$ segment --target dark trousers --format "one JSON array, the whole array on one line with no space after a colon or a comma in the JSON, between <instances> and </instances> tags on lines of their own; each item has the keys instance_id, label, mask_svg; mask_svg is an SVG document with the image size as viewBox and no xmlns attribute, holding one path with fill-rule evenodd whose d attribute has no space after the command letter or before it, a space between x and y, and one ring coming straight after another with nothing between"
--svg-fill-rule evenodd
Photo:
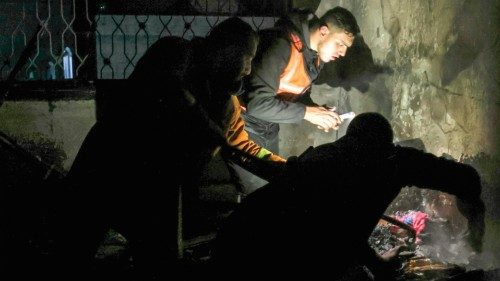
<instances>
[{"instance_id":1,"label":"dark trousers","mask_svg":"<svg viewBox=\"0 0 500 281\"><path fill-rule=\"evenodd\" d=\"M247 132L249 136L249 138L262 147L263 147L276 154L279 154L279 128L278 126L278 130L274 130L271 132L264 134L258 134L248 129L246 129Z\"/></svg>"}]
</instances>

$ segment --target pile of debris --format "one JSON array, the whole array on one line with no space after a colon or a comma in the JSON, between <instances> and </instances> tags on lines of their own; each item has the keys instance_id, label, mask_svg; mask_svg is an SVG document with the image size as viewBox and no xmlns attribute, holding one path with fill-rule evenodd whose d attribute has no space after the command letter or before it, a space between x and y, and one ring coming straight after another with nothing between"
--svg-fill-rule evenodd
<instances>
[{"instance_id":1,"label":"pile of debris","mask_svg":"<svg viewBox=\"0 0 500 281\"><path fill-rule=\"evenodd\" d=\"M399 211L381 220L374 230L368 242L372 248L376 250L379 254L383 254L396 246L405 245L405 251L401 252L399 256L400 266L398 273L398 280L422 281L423 280L453 280L448 278L466 273L467 258L463 259L456 258L461 255L457 250L461 246L461 239L449 235L449 224L447 220L432 218L424 212L418 211L410 210L403 212ZM401 227L401 224L395 225L395 220L412 228L414 232L408 231L408 227ZM448 242L443 242L445 237Z\"/></svg>"}]
</instances>

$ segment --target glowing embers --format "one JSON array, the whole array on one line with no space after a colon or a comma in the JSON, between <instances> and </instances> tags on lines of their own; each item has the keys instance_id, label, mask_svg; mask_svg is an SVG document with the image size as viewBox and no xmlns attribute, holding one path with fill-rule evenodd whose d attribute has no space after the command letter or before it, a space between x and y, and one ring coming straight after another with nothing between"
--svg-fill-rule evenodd
<instances>
[{"instance_id":1,"label":"glowing embers","mask_svg":"<svg viewBox=\"0 0 500 281\"><path fill-rule=\"evenodd\" d=\"M448 277L453 276L460 274L465 273L465 268L457 265L434 261L428 258L422 257L413 257L403 264L401 277L405 280L434 280Z\"/></svg>"}]
</instances>

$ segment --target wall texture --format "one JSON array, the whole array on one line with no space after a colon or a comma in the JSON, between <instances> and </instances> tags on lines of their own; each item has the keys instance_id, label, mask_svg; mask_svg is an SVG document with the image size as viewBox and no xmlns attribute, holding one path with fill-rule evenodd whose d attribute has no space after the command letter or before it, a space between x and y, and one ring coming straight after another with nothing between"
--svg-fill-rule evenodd
<instances>
[{"instance_id":1,"label":"wall texture","mask_svg":"<svg viewBox=\"0 0 500 281\"><path fill-rule=\"evenodd\" d=\"M500 235L500 211L497 205L500 201L500 131L499 48L499 0L442 0L438 1L410 0L354 0L302 1L296 0L293 5L315 7L319 4L316 13L320 16L327 10L339 5L350 9L358 20L363 40L356 48L358 56L349 56L344 59L328 65L317 85L313 86L313 99L318 103L337 107L340 112L354 111L358 113L369 111L378 111L391 120L397 140L420 138L427 150L437 155L445 155L473 165L479 170L484 180L484 199L487 205L488 217L487 248L495 266L500 266L500 242L495 241ZM7 102L0 109L0 130L13 137L28 150L51 161L64 170L69 169L83 139L95 120L95 106L94 101L62 102ZM347 123L337 132L324 133L305 122L300 124L282 126L280 141L282 155L287 156L300 154L310 145L314 146L334 140L344 134ZM18 1L3 1L0 6L0 22L8 23L2 28L13 27L16 23L6 11L19 10ZM357 60L358 57L372 59L375 65L363 67L364 60ZM3 60L10 54L9 49L1 50ZM0 36L2 42L11 41L10 36ZM23 30L29 38L32 29ZM16 47L23 40L15 37ZM348 73L343 72L345 68L350 69Z\"/></svg>"},{"instance_id":2,"label":"wall texture","mask_svg":"<svg viewBox=\"0 0 500 281\"><path fill-rule=\"evenodd\" d=\"M318 104L326 103L343 106L342 110L367 111L379 111L392 120L397 139L421 138L429 151L438 154L446 153L457 159L482 153L498 156L500 152L500 129L494 120L500 120L500 96L498 80L498 55L499 39L497 34L498 24L498 3L492 0L472 1L379 1L322 1L316 13L320 16L327 10L339 5L350 9L357 18L363 38L370 50L375 63L385 70L375 77L358 76L352 79L365 80L368 89L331 87L323 84L313 88L313 94ZM288 154L290 143L286 138L288 134L284 129L283 151ZM312 129L314 135L320 134L320 138L329 139L335 136L327 136ZM305 148L305 143L297 143L298 147ZM333 71L331 80L338 79Z\"/></svg>"},{"instance_id":3,"label":"wall texture","mask_svg":"<svg viewBox=\"0 0 500 281\"><path fill-rule=\"evenodd\" d=\"M21 101L17 102L6 102L0 109L0 130L7 135L14 139L20 145L28 151L40 158L49 165L53 165L62 172L69 170L84 139L90 129L95 122L96 118L94 101L68 101L48 102Z\"/></svg>"},{"instance_id":4,"label":"wall texture","mask_svg":"<svg viewBox=\"0 0 500 281\"><path fill-rule=\"evenodd\" d=\"M347 57L328 66L325 75L319 79L320 85L313 86L313 99L319 104L336 105L341 112L353 110L357 113L368 111L379 111L391 121L397 141L419 138L423 141L427 150L437 155L443 155L471 164L478 169L484 179L483 196L487 205L488 219L487 245L491 251L486 256L500 253L500 243L495 236L499 234L500 170L500 123L499 58L499 2L491 0L400 1L396 0L356 1L330 0L320 2L316 14L320 16L327 10L336 6L342 6L352 11L359 23L362 37L369 49L367 54L372 56L375 66L370 71L348 76L342 75L341 67L351 67L350 63L358 63L355 59ZM310 145L316 145L333 140L342 135L345 127L334 133L323 133L305 122L303 124L282 126L281 135L281 152L286 156L300 153ZM500 263L497 258L491 260L498 267Z\"/></svg>"}]
</instances>

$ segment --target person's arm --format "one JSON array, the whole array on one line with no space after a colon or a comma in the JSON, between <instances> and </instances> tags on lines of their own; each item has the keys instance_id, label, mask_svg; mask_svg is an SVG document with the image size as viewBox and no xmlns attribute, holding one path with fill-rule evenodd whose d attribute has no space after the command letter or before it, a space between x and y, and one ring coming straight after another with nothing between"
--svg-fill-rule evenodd
<instances>
[{"instance_id":1,"label":"person's arm","mask_svg":"<svg viewBox=\"0 0 500 281\"><path fill-rule=\"evenodd\" d=\"M236 148L260 159L268 160L278 162L286 162L285 159L260 146L253 141L249 139L248 133L244 129L245 124L243 119L241 117L241 113L240 104L238 100L235 96L232 96L232 101L234 108L234 112L232 117L230 121L229 129L226 133L226 137L228 144L232 147Z\"/></svg>"},{"instance_id":2,"label":"person's arm","mask_svg":"<svg viewBox=\"0 0 500 281\"><path fill-rule=\"evenodd\" d=\"M457 196L457 206L459 210L467 219L470 232L468 238L471 245L475 250L480 252L482 249L482 241L484 234L484 223L485 207L483 202L480 197L482 188L480 178L476 170L471 166L441 157L415 149L403 147L396 147L396 152L395 156L399 179L403 185L413 185L418 187L439 190Z\"/></svg>"},{"instance_id":3,"label":"person's arm","mask_svg":"<svg viewBox=\"0 0 500 281\"><path fill-rule=\"evenodd\" d=\"M355 263L366 266L369 270L372 275L373 273L374 280L382 280L386 281L394 279L401 264L398 258L399 253L405 249L406 247L402 245L397 246L393 248L382 254L377 253L374 249L369 246L368 243L364 243L353 247L353 251L356 253L354 257L356 259Z\"/></svg>"},{"instance_id":4,"label":"person's arm","mask_svg":"<svg viewBox=\"0 0 500 281\"><path fill-rule=\"evenodd\" d=\"M342 122L342 120L338 114L338 113L326 107L325 105L321 106L315 103L312 99L310 95L310 89L300 97L298 101L306 106L306 110L305 114L304 119L313 124L317 126L317 128L323 130L327 132L331 129L337 130Z\"/></svg>"},{"instance_id":5,"label":"person's arm","mask_svg":"<svg viewBox=\"0 0 500 281\"><path fill-rule=\"evenodd\" d=\"M277 93L280 81L280 76L287 65L291 54L291 46L289 41L283 38L278 37L271 40L264 40L260 43L258 53L254 61L252 68L252 73L245 83L245 90L247 95L246 104L247 114L269 122L280 123L298 123L304 119L316 125L321 129L327 131L332 128L337 129L339 124L342 122L338 114L316 105L309 99L311 103L307 105L300 101L296 102L285 101L277 98Z\"/></svg>"},{"instance_id":6,"label":"person's arm","mask_svg":"<svg viewBox=\"0 0 500 281\"><path fill-rule=\"evenodd\" d=\"M309 88L297 101L307 106L311 106L316 107L320 106L313 101L311 97L311 88Z\"/></svg>"}]
</instances>

